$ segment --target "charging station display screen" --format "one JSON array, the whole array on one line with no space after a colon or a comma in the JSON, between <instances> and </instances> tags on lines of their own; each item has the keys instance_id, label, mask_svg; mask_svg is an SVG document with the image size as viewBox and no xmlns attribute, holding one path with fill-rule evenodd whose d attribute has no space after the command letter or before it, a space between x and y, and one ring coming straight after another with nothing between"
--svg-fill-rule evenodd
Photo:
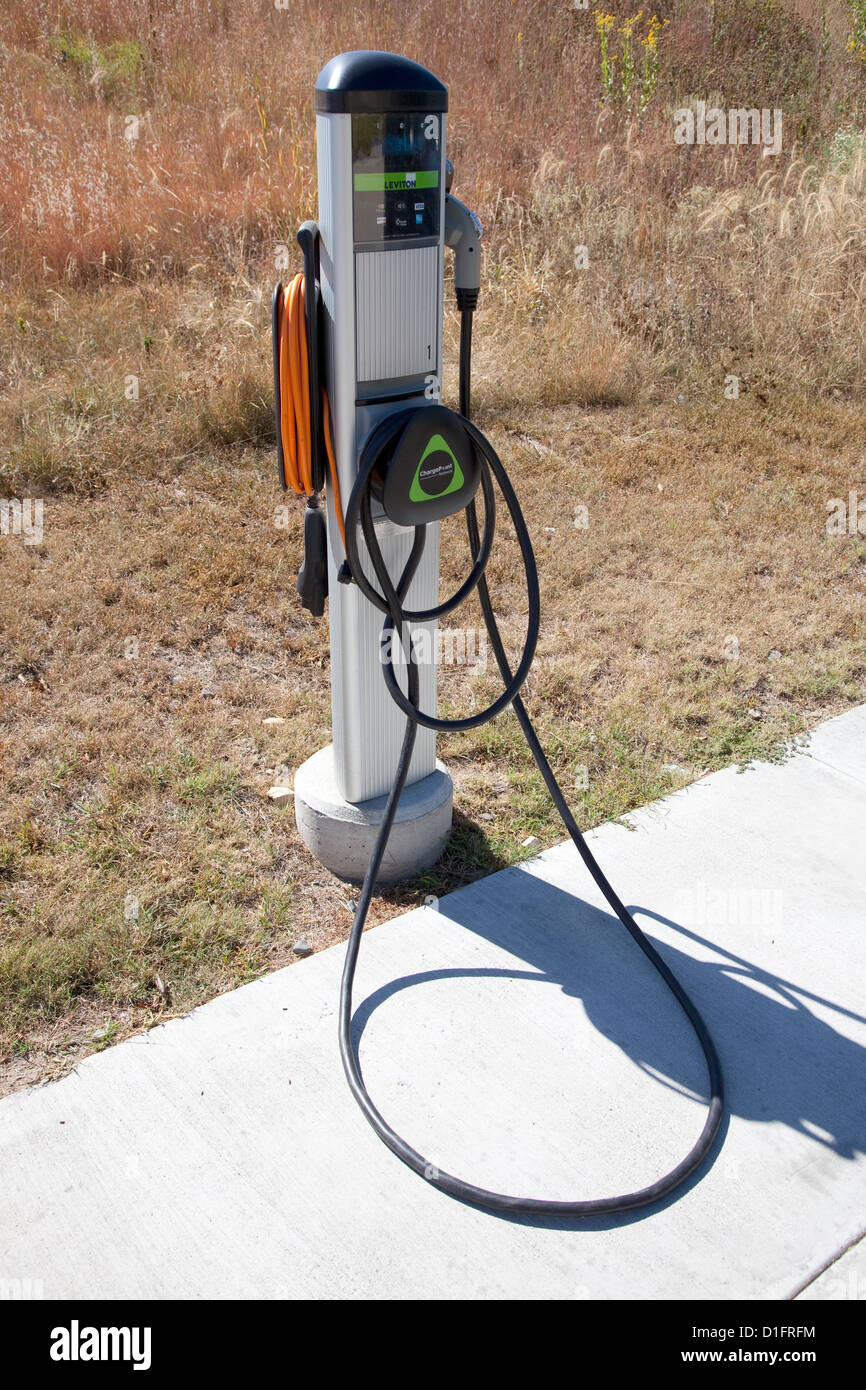
<instances>
[{"instance_id":1,"label":"charging station display screen","mask_svg":"<svg viewBox=\"0 0 866 1390\"><path fill-rule=\"evenodd\" d=\"M438 237L440 231L441 117L435 114L398 112L372 115L352 115L354 242L359 243Z\"/></svg>"}]
</instances>

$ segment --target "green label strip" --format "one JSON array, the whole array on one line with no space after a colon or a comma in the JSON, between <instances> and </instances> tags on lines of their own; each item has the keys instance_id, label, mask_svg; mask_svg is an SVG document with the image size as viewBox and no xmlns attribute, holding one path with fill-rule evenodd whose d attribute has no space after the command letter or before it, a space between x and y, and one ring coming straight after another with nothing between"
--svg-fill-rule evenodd
<instances>
[{"instance_id":1,"label":"green label strip","mask_svg":"<svg viewBox=\"0 0 866 1390\"><path fill-rule=\"evenodd\" d=\"M356 192L404 190L438 188L439 184L439 172L435 171L418 171L413 174L406 172L354 173L354 188ZM414 177L414 184L407 181Z\"/></svg>"}]
</instances>

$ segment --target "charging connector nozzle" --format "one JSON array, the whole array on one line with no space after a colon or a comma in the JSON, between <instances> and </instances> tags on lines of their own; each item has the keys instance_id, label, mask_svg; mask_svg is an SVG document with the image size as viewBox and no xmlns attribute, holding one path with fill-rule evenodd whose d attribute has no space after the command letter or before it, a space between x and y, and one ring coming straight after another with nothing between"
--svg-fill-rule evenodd
<instances>
[{"instance_id":1,"label":"charging connector nozzle","mask_svg":"<svg viewBox=\"0 0 866 1390\"><path fill-rule=\"evenodd\" d=\"M445 244L455 252L454 284L460 308L475 308L481 282L481 242L483 233L480 222L475 214L451 194L447 192L445 202Z\"/></svg>"},{"instance_id":2,"label":"charging connector nozzle","mask_svg":"<svg viewBox=\"0 0 866 1390\"><path fill-rule=\"evenodd\" d=\"M327 537L324 513L316 496L307 498L304 520L304 557L297 577L297 589L303 607L315 617L321 617L324 612L324 603L328 593L327 552Z\"/></svg>"}]
</instances>

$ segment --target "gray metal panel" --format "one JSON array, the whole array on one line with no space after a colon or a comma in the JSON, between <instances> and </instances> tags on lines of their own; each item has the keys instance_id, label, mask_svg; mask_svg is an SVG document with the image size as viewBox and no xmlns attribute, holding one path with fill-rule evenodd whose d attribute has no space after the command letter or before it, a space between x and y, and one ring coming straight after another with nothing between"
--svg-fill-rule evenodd
<instances>
[{"instance_id":1,"label":"gray metal panel","mask_svg":"<svg viewBox=\"0 0 866 1390\"><path fill-rule=\"evenodd\" d=\"M355 585L339 585L332 556L329 565L334 766L341 793L351 802L361 802L391 790L407 720L386 690L379 646L385 616L370 604ZM428 526L425 552L406 599L406 606L417 610L436 603L439 569L439 524ZM407 781L411 783L429 774L435 767L435 732L419 727ZM409 553L413 533L407 532L379 537L383 556L392 576L398 576ZM425 662L419 669L419 697L422 710L436 712L438 670L433 662ZM435 652L436 623L423 625L431 635L425 650ZM405 671L398 666L399 683L405 692ZM372 579L372 566L367 562L364 569Z\"/></svg>"},{"instance_id":2,"label":"gray metal panel","mask_svg":"<svg viewBox=\"0 0 866 1390\"><path fill-rule=\"evenodd\" d=\"M348 500L357 470L358 450L374 420L407 403L356 408L355 335L352 330L356 307L355 273L357 262L387 257L396 262L407 256L424 256L425 298L424 364L418 368L401 357L396 368L380 371L373 362L372 379L432 373L440 380L443 246L354 254L350 115L317 115L320 252L327 387L343 506ZM378 649L384 616L363 598L355 585L339 585L337 575L344 553L334 508L333 489L328 486L329 579L332 722L335 770L343 796L356 803L387 792L393 781L406 720L386 691ZM439 527L428 526L426 549L406 602L410 608L425 609L438 602ZM410 313L399 286L403 272L396 270L379 279L393 316L388 324L380 316L371 324L371 334L381 342L395 334L394 315ZM408 779L411 784L435 769L435 734L419 728ZM386 534L383 527L382 552L391 574L398 576L408 551L411 533ZM436 710L437 669L429 664L420 671L420 704L429 713ZM432 359L427 363L427 342L432 343ZM441 123L444 156L444 116Z\"/></svg>"},{"instance_id":3,"label":"gray metal panel","mask_svg":"<svg viewBox=\"0 0 866 1390\"><path fill-rule=\"evenodd\" d=\"M357 380L361 382L419 373L438 372L439 350L439 287L440 257L438 245L420 248L390 249L355 254L356 300Z\"/></svg>"},{"instance_id":4,"label":"gray metal panel","mask_svg":"<svg viewBox=\"0 0 866 1390\"><path fill-rule=\"evenodd\" d=\"M326 355L326 381L340 486L344 501L348 499L355 476L357 461L355 450L355 384L354 335L350 327L354 314L354 277L352 222L351 117L347 115L317 116L318 183L319 192L318 221L320 233L320 268ZM329 529L336 556L343 560L342 544L337 527L334 523Z\"/></svg>"}]
</instances>

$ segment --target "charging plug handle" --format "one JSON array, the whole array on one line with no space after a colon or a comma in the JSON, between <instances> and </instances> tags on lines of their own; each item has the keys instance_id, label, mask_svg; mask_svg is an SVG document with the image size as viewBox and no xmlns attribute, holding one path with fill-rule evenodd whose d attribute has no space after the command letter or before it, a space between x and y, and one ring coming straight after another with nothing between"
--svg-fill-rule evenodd
<instances>
[{"instance_id":1,"label":"charging plug handle","mask_svg":"<svg viewBox=\"0 0 866 1390\"><path fill-rule=\"evenodd\" d=\"M483 233L480 221L472 211L448 192L445 201L445 244L455 252L454 271L454 283L460 308L474 308L481 285L481 244Z\"/></svg>"},{"instance_id":2,"label":"charging plug handle","mask_svg":"<svg viewBox=\"0 0 866 1390\"><path fill-rule=\"evenodd\" d=\"M297 577L297 590L303 607L315 617L321 617L324 612L324 605L328 592L327 551L327 537L324 513L316 497L312 497L307 500L304 519L304 557Z\"/></svg>"}]
</instances>

